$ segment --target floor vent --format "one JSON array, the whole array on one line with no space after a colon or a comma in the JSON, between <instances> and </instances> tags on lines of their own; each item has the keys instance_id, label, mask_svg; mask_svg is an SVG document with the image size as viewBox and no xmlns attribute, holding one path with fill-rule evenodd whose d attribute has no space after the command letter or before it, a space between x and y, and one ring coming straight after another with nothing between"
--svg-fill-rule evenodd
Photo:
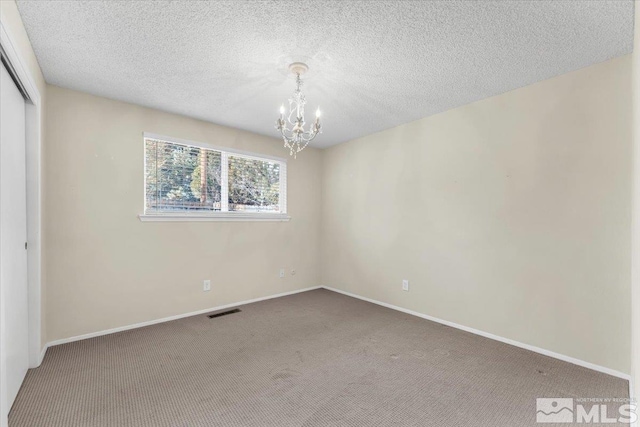
<instances>
[{"instance_id":1,"label":"floor vent","mask_svg":"<svg viewBox=\"0 0 640 427\"><path fill-rule=\"evenodd\" d=\"M209 318L215 318L227 315L237 313L242 311L239 309L233 309L231 310L225 311L212 314L208 315Z\"/></svg>"}]
</instances>

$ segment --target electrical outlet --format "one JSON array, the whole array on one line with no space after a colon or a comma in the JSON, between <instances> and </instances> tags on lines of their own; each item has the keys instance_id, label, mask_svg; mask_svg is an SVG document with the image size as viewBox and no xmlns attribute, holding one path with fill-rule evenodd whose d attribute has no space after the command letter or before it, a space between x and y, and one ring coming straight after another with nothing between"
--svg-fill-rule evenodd
<instances>
[{"instance_id":1,"label":"electrical outlet","mask_svg":"<svg viewBox=\"0 0 640 427\"><path fill-rule=\"evenodd\" d=\"M296 273L296 270L294 269L291 270L291 274L293 277Z\"/></svg>"},{"instance_id":2,"label":"electrical outlet","mask_svg":"<svg viewBox=\"0 0 640 427\"><path fill-rule=\"evenodd\" d=\"M285 270L286 269L282 268L280 270L279 276L280 278L284 278L285 276Z\"/></svg>"},{"instance_id":3,"label":"electrical outlet","mask_svg":"<svg viewBox=\"0 0 640 427\"><path fill-rule=\"evenodd\" d=\"M402 283L402 290L405 291L409 291L409 281L407 280L403 280Z\"/></svg>"},{"instance_id":4,"label":"electrical outlet","mask_svg":"<svg viewBox=\"0 0 640 427\"><path fill-rule=\"evenodd\" d=\"M210 291L211 289L211 281L209 280L204 280L203 287L203 291Z\"/></svg>"}]
</instances>

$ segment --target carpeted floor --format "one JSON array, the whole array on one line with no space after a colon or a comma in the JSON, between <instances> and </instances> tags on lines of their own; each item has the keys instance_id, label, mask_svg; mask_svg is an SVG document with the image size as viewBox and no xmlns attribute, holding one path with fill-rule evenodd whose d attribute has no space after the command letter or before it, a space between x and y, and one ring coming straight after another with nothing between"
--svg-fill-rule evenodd
<instances>
[{"instance_id":1,"label":"carpeted floor","mask_svg":"<svg viewBox=\"0 0 640 427\"><path fill-rule=\"evenodd\" d=\"M242 312L212 319L202 315L50 348L41 367L30 371L9 416L9 427L178 426L484 426L500 427L535 426L536 397L629 397L626 381L326 290L316 290L239 307Z\"/></svg>"}]
</instances>

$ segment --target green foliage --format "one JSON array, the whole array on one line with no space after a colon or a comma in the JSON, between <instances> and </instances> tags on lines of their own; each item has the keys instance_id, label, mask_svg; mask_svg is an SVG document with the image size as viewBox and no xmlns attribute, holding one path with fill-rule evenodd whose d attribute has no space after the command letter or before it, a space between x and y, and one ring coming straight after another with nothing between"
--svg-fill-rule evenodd
<instances>
[{"instance_id":1,"label":"green foliage","mask_svg":"<svg viewBox=\"0 0 640 427\"><path fill-rule=\"evenodd\" d=\"M279 201L278 199L279 191L279 164L232 156L231 155L229 163L229 210L241 210L250 207L269 207L269 210L277 210Z\"/></svg>"},{"instance_id":2,"label":"green foliage","mask_svg":"<svg viewBox=\"0 0 640 427\"><path fill-rule=\"evenodd\" d=\"M162 210L219 210L221 206L221 197L222 169L220 152L148 139L145 146L146 154L146 186L147 208ZM277 210L279 202L279 163L250 159L232 155L228 155L228 180L229 210ZM206 180L202 179L204 169L205 176Z\"/></svg>"},{"instance_id":3,"label":"green foliage","mask_svg":"<svg viewBox=\"0 0 640 427\"><path fill-rule=\"evenodd\" d=\"M207 156L207 164L214 168L216 156L218 171L220 162L220 153L193 147L184 146L153 140L146 140L146 184L147 206L154 209L193 210L209 210L214 209L214 203L220 201L220 182L219 175L211 174L207 180L207 197L205 203L201 202L200 185L200 161L203 155Z\"/></svg>"}]
</instances>

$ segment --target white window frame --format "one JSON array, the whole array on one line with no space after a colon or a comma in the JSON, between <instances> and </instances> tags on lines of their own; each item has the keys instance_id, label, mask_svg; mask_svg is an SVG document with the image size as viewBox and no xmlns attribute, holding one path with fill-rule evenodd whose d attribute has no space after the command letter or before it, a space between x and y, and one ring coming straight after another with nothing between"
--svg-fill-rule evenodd
<instances>
[{"instance_id":1,"label":"white window frame","mask_svg":"<svg viewBox=\"0 0 640 427\"><path fill-rule=\"evenodd\" d=\"M287 213L287 163L286 159L277 157L243 151L224 147L220 147L205 143L170 137L144 132L143 137L143 151L146 146L145 139L152 139L177 144L217 151L221 152L222 174L222 185L221 192L223 205L228 204L228 178L225 173L228 169L224 160L229 154L253 160L276 162L280 164L280 179L279 202L281 212L276 213L268 212L230 212L226 211L218 212L146 212L146 178L143 191L143 205L145 213L138 215L139 219L144 222L151 221L180 221L289 221L290 217ZM146 174L146 152L144 152L144 169Z\"/></svg>"}]
</instances>

